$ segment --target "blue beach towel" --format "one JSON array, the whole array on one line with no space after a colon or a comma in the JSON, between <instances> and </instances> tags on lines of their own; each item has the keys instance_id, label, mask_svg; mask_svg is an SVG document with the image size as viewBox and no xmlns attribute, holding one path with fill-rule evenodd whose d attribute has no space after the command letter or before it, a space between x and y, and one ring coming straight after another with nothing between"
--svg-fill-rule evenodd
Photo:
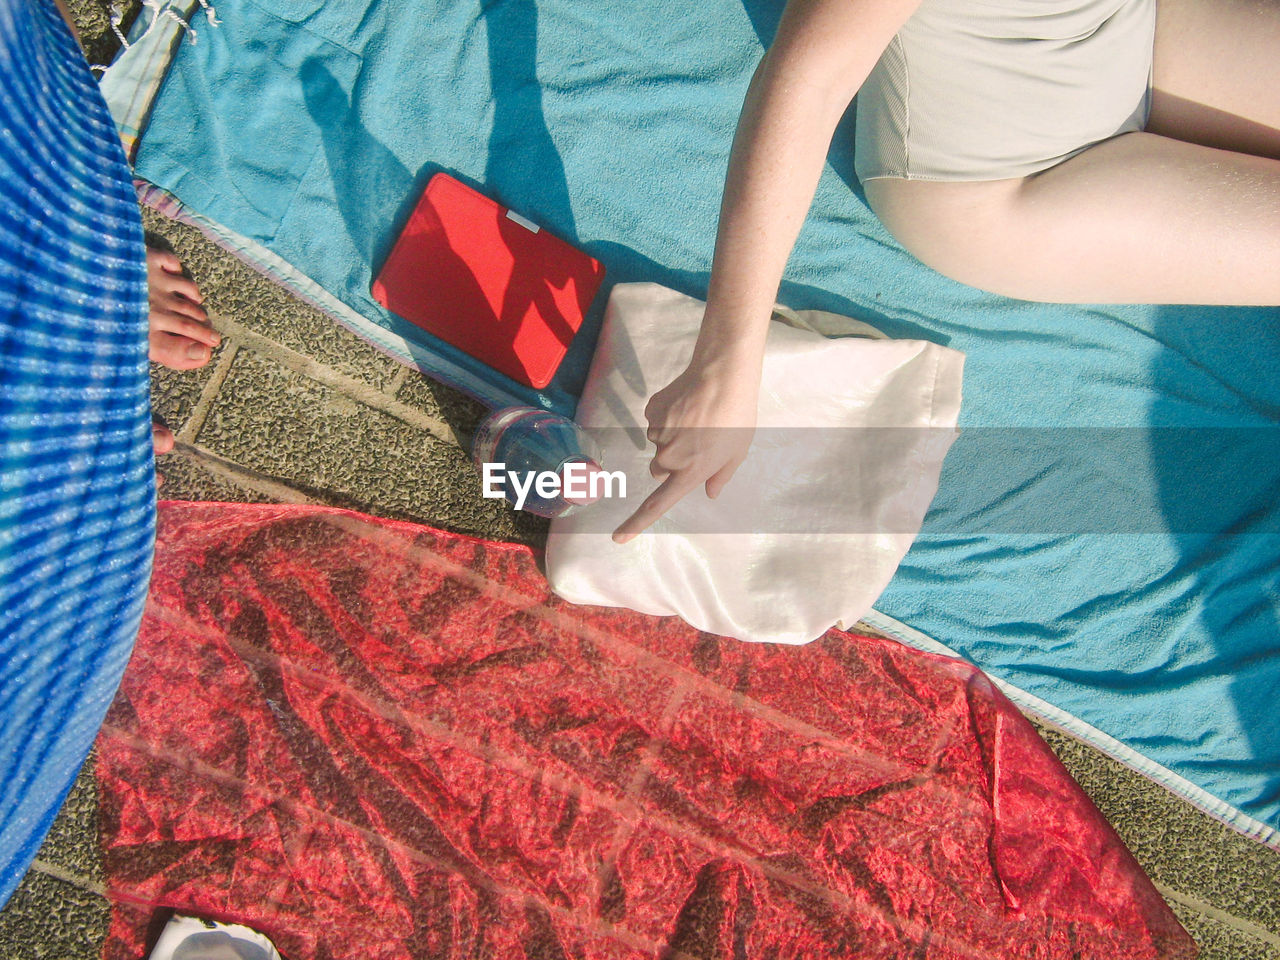
<instances>
[{"instance_id":1,"label":"blue beach towel","mask_svg":"<svg viewBox=\"0 0 1280 960\"><path fill-rule=\"evenodd\" d=\"M989 295L947 280L905 254L870 213L852 174L852 130L842 125L779 295L783 303L864 318L893 336L927 338L963 350L968 356L962 428L923 533L878 605L874 623L905 640L967 657L1004 682L1015 699L1114 753L1245 832L1274 845L1280 831L1280 530L1277 526L1280 310L1033 304ZM194 2L187 12L198 38L157 32L125 56L109 80L126 135L137 135L136 171L239 252L288 282L380 346L495 403L529 399L409 332L371 299L370 282L429 175L445 169L602 260L611 282L649 280L704 297L727 154L744 92L782 4L755 0L600 5L573 0L402 0L351 5L308 0L218 0L218 28ZM590 327L555 385L535 402L570 411L591 351ZM154 100L146 84L165 77Z\"/></svg>"},{"instance_id":2,"label":"blue beach towel","mask_svg":"<svg viewBox=\"0 0 1280 960\"><path fill-rule=\"evenodd\" d=\"M80 51L51 0L0 0L0 240L0 907L8 899L32 860L92 742L125 668L140 621L150 573L155 513L147 354L147 287L142 225L128 169L113 123Z\"/></svg>"}]
</instances>

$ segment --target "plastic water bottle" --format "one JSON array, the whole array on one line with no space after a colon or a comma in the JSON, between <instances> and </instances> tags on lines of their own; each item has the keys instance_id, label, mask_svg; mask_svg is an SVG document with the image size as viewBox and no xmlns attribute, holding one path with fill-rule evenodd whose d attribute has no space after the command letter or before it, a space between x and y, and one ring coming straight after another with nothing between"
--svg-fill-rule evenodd
<instances>
[{"instance_id":1,"label":"plastic water bottle","mask_svg":"<svg viewBox=\"0 0 1280 960\"><path fill-rule=\"evenodd\" d=\"M488 415L477 429L472 442L472 460L485 482L486 496L500 485L505 497L520 509L545 517L559 517L594 500L592 476L602 471L598 446L575 422L560 415L530 407L515 406L497 410ZM572 499L565 496L566 468L571 464L584 464L569 472L575 481L569 487ZM546 495L553 486L558 487L552 495Z\"/></svg>"}]
</instances>

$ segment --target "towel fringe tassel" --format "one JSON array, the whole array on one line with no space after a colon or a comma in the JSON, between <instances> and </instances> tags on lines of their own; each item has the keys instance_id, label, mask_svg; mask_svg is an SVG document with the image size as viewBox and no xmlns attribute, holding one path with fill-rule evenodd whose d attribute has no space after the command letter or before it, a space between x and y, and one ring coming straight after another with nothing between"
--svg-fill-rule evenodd
<instances>
[{"instance_id":1,"label":"towel fringe tassel","mask_svg":"<svg viewBox=\"0 0 1280 960\"><path fill-rule=\"evenodd\" d=\"M193 45L198 42L198 32L190 18L196 12L194 8L186 18L174 8L175 0L142 0L142 7L151 12L151 21L144 32L144 36L164 17L178 23ZM112 0L109 15L111 29L123 49L128 50L132 45L122 28L124 13L123 0ZM199 10L202 11L209 26L218 28L222 23L211 0L197 0ZM94 64L90 67L95 71L105 71L109 65Z\"/></svg>"}]
</instances>

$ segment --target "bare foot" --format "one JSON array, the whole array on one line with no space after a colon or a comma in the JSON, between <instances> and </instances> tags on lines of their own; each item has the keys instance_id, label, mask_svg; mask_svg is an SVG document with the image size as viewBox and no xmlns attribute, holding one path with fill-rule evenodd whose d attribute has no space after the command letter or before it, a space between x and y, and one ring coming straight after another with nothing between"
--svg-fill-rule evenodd
<instances>
[{"instance_id":1,"label":"bare foot","mask_svg":"<svg viewBox=\"0 0 1280 960\"><path fill-rule=\"evenodd\" d=\"M147 252L149 299L149 356L151 360L174 369L193 369L205 365L222 339L209 322L206 312L200 305L202 297L196 284L183 275L181 262L174 254L148 247Z\"/></svg>"},{"instance_id":2,"label":"bare foot","mask_svg":"<svg viewBox=\"0 0 1280 960\"><path fill-rule=\"evenodd\" d=\"M171 452L176 442L175 436L171 429L161 420L154 416L152 425L154 454L158 456Z\"/></svg>"},{"instance_id":3,"label":"bare foot","mask_svg":"<svg viewBox=\"0 0 1280 960\"><path fill-rule=\"evenodd\" d=\"M200 305L202 298L197 285L183 275L181 261L171 253L148 247L147 258L149 298L149 356L152 361L180 370L199 368L208 362L221 337L212 327L204 310ZM166 454L173 449L176 440L172 430L157 417L153 417L153 448L156 455Z\"/></svg>"}]
</instances>

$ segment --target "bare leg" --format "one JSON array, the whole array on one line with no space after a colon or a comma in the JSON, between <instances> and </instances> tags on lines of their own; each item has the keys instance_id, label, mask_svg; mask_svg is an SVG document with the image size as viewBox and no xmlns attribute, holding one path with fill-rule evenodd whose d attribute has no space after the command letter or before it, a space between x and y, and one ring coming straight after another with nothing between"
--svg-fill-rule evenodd
<instances>
[{"instance_id":1,"label":"bare leg","mask_svg":"<svg viewBox=\"0 0 1280 960\"><path fill-rule=\"evenodd\" d=\"M1280 159L1280 3L1275 0L1159 0L1157 11L1153 103L1147 131L1197 143Z\"/></svg>"},{"instance_id":2,"label":"bare leg","mask_svg":"<svg viewBox=\"0 0 1280 960\"><path fill-rule=\"evenodd\" d=\"M867 181L867 198L891 232L920 260L961 282L1017 298L1061 302L1148 302L1240 304L1280 304L1280 161L1214 149L1138 132L1112 139L1036 176L1020 180L950 183L882 179Z\"/></svg>"},{"instance_id":3,"label":"bare leg","mask_svg":"<svg viewBox=\"0 0 1280 960\"><path fill-rule=\"evenodd\" d=\"M1024 180L948 183L882 179L867 181L866 192L873 209L905 246L926 263L961 282L1023 299L1074 302L1135 302L1280 304L1280 2L1273 0L1160 0L1157 16L1153 106L1148 132L1122 136L1094 147L1057 166Z\"/></svg>"}]
</instances>

